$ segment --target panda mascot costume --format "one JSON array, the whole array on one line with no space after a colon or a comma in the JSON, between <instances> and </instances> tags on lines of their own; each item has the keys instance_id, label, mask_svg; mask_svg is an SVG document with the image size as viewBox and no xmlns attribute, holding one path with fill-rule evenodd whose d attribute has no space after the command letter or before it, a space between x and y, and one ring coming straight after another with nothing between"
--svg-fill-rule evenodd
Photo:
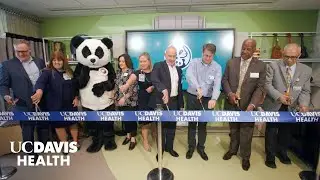
<instances>
[{"instance_id":1,"label":"panda mascot costume","mask_svg":"<svg viewBox=\"0 0 320 180\"><path fill-rule=\"evenodd\" d=\"M76 67L75 72L75 76L77 79L80 93L81 103L84 111L115 111L114 96L114 91L116 74L111 62L111 49L113 46L113 42L108 38L104 38L100 40L96 39L85 38L78 35L71 39L71 44L75 49L75 59L79 62ZM92 122L86 122L86 126L89 134L92 138L92 144L87 148L87 152L93 153L99 151L102 147L104 145L105 150L113 150L117 148L115 141L114 128L114 121L106 122L94 121Z\"/></svg>"}]
</instances>

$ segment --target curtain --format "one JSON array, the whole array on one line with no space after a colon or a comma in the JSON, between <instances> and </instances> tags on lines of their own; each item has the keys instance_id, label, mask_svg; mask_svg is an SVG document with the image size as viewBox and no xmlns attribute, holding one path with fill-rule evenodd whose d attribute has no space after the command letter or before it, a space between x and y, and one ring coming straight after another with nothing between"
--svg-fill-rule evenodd
<instances>
[{"instance_id":1,"label":"curtain","mask_svg":"<svg viewBox=\"0 0 320 180\"><path fill-rule=\"evenodd\" d=\"M6 15L7 28L7 32L15 34L19 34L21 35L34 37L38 38L41 37L40 28L40 23L32 19L19 15L12 13L7 12Z\"/></svg>"},{"instance_id":2,"label":"curtain","mask_svg":"<svg viewBox=\"0 0 320 180\"><path fill-rule=\"evenodd\" d=\"M0 9L0 63L6 59L7 58L6 47L5 33L7 32L7 28L6 13L4 10Z\"/></svg>"},{"instance_id":3,"label":"curtain","mask_svg":"<svg viewBox=\"0 0 320 180\"><path fill-rule=\"evenodd\" d=\"M43 43L42 39L31 37L14 34L10 33L6 33L6 45L7 59L10 59L16 56L15 55L14 47L19 41L20 40L27 40L30 44L31 52L31 56L42 59L46 58L44 56L43 47ZM46 53L47 55L48 53L48 49L49 49L48 45L48 41L45 41ZM46 57L48 60L48 55Z\"/></svg>"}]
</instances>

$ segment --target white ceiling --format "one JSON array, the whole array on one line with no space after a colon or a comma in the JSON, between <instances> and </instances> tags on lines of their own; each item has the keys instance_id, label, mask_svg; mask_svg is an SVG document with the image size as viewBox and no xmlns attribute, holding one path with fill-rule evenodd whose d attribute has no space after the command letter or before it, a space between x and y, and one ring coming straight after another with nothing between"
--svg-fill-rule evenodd
<instances>
[{"instance_id":1,"label":"white ceiling","mask_svg":"<svg viewBox=\"0 0 320 180\"><path fill-rule=\"evenodd\" d=\"M122 14L141 13L174 12L205 12L216 11L239 10L303 10L320 9L320 0L0 0L0 2L6 6L18 9L26 13L38 16L39 17L50 17L73 16L101 15Z\"/></svg>"}]
</instances>

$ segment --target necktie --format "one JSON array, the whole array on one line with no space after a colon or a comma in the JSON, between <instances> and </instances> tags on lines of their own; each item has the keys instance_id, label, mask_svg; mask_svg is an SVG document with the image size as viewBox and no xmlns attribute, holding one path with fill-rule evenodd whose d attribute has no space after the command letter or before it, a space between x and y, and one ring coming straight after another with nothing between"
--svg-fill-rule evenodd
<instances>
[{"instance_id":1,"label":"necktie","mask_svg":"<svg viewBox=\"0 0 320 180\"><path fill-rule=\"evenodd\" d=\"M241 89L245 74L246 74L248 64L249 64L248 62L243 60L240 68L240 72L239 83L236 94L239 96L237 97L240 97Z\"/></svg>"},{"instance_id":2,"label":"necktie","mask_svg":"<svg viewBox=\"0 0 320 180\"><path fill-rule=\"evenodd\" d=\"M288 96L289 95L291 86L292 79L291 74L291 69L292 68L288 67L286 69L286 78L287 92Z\"/></svg>"}]
</instances>

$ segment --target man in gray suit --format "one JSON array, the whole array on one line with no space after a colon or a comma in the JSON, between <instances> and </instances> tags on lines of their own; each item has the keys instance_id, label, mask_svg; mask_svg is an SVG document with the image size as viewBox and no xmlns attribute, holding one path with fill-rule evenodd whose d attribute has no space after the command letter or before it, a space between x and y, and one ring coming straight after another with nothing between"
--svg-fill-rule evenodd
<instances>
[{"instance_id":1,"label":"man in gray suit","mask_svg":"<svg viewBox=\"0 0 320 180\"><path fill-rule=\"evenodd\" d=\"M252 56L256 49L256 41L252 39L248 39L243 42L241 52L241 57L235 58L228 61L222 80L223 90L227 96L227 100L225 104L225 109L232 111L253 111L260 105L265 93L264 87L265 81L265 67L266 69L265 63ZM224 160L229 160L234 155L236 155L240 145L240 155L242 158L242 167L246 172L250 167L251 145L254 126L254 122L243 122L241 123L230 123L230 132L231 140L229 150L223 157Z\"/></svg>"},{"instance_id":2,"label":"man in gray suit","mask_svg":"<svg viewBox=\"0 0 320 180\"><path fill-rule=\"evenodd\" d=\"M301 54L301 47L294 43L286 45L284 49L283 60L269 63L267 67L267 73L265 86L267 93L265 100L263 104L263 109L266 111L293 111L297 110L301 112L307 112L310 101L310 81L312 70L307 66L301 63L297 62L297 60ZM276 168L275 159L276 155L283 164L291 164L291 161L287 155L288 144L289 144L291 135L290 128L290 124L284 123L267 123L266 127L265 144L266 159L265 164L271 168Z\"/></svg>"}]
</instances>

